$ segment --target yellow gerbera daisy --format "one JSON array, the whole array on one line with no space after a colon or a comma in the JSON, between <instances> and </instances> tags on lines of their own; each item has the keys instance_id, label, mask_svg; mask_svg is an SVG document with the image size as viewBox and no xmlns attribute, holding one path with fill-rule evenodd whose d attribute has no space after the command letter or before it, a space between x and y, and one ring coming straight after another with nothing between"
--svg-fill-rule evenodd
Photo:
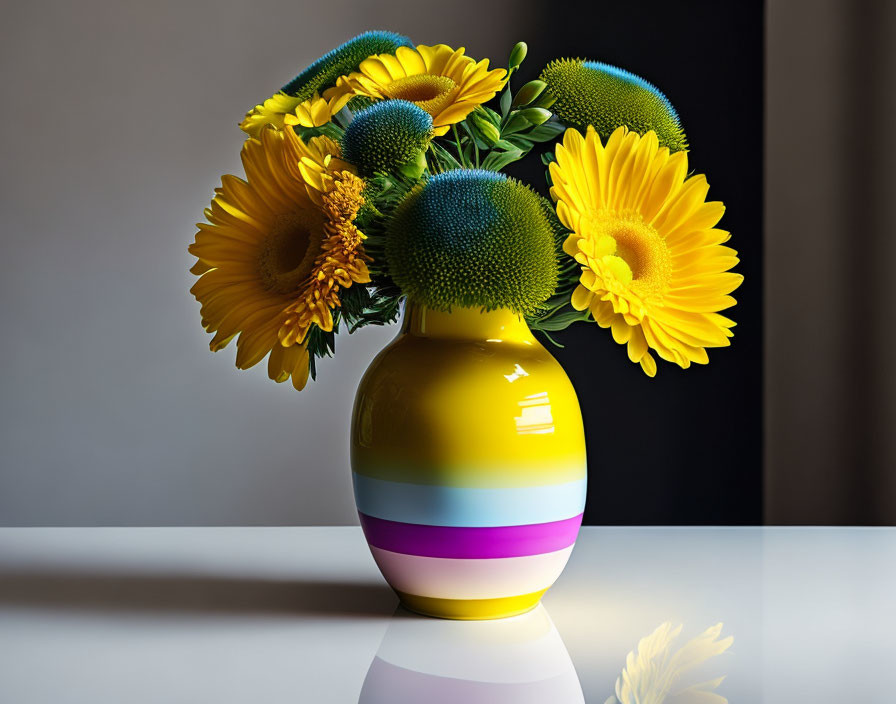
<instances>
[{"instance_id":1,"label":"yellow gerbera daisy","mask_svg":"<svg viewBox=\"0 0 896 704\"><path fill-rule=\"evenodd\" d=\"M304 127L319 127L330 121L333 115L339 112L353 96L341 91L330 90L325 92L325 98L316 92L306 100L279 92L248 112L239 127L250 136L257 137L265 125L270 124L277 128L283 128L284 124L297 125Z\"/></svg>"},{"instance_id":2,"label":"yellow gerbera daisy","mask_svg":"<svg viewBox=\"0 0 896 704\"><path fill-rule=\"evenodd\" d=\"M394 54L377 54L362 61L357 71L338 79L335 87L324 92L324 97L338 105L338 100L345 95L359 95L377 99L402 99L416 104L432 116L436 135L444 135L451 125L462 121L479 105L488 101L505 85L507 73L505 69L489 69L488 59L477 62L464 54L465 48L454 49L441 44L433 46L419 45L415 48L399 47Z\"/></svg>"},{"instance_id":3,"label":"yellow gerbera daisy","mask_svg":"<svg viewBox=\"0 0 896 704\"><path fill-rule=\"evenodd\" d=\"M325 98L316 93L307 100L295 107L292 113L284 117L285 124L298 125L305 127L319 127L325 124L346 105L352 96L347 94L341 94L336 91L325 91Z\"/></svg>"},{"instance_id":4,"label":"yellow gerbera daisy","mask_svg":"<svg viewBox=\"0 0 896 704\"><path fill-rule=\"evenodd\" d=\"M282 92L278 92L248 112L239 127L251 137L259 137L262 128L267 124L271 124L278 128L283 128L285 115L295 114L296 109L306 101L286 94Z\"/></svg>"},{"instance_id":5,"label":"yellow gerbera daisy","mask_svg":"<svg viewBox=\"0 0 896 704\"><path fill-rule=\"evenodd\" d=\"M661 358L687 368L692 363L708 363L706 348L727 346L735 323L718 313L736 303L729 294L741 284L743 276L728 271L738 263L737 252L720 244L731 238L728 232L715 228L725 209L721 202L704 202L709 188L704 175L688 177L687 151L672 153L660 146L653 130L642 136L623 127L616 129L604 145L592 126L584 137L575 129L567 130L550 169L558 217L572 231L563 248L583 266L580 281L572 296L572 306L578 310L589 309L600 327L609 327L616 342L627 345L629 358L654 377L657 364L648 350L654 350Z\"/></svg>"},{"instance_id":6,"label":"yellow gerbera daisy","mask_svg":"<svg viewBox=\"0 0 896 704\"><path fill-rule=\"evenodd\" d=\"M319 254L314 263L311 276L299 299L286 308L286 317L278 332L278 336L283 346L288 347L304 340L311 325L315 324L323 330L330 331L333 327L332 310L340 305L338 294L339 288L348 288L353 282L366 283L370 281L369 272L366 262L370 260L363 252L362 242L365 237L353 222L363 202L362 194L364 181L347 171L322 198L322 207L327 219L325 229L329 236L322 244Z\"/></svg>"},{"instance_id":7,"label":"yellow gerbera daisy","mask_svg":"<svg viewBox=\"0 0 896 704\"><path fill-rule=\"evenodd\" d=\"M280 383L291 377L295 389L304 388L309 372L309 353L304 341L312 323L331 331L333 323L332 308L339 305L338 289L370 280L361 242L364 237L351 222L363 202L363 183L339 157L339 146L327 137L315 137L306 144L289 128L278 130L270 126L245 142L241 155L247 179L225 174L212 202L189 251L199 259L190 272L201 276L191 290L200 303L203 326L215 334L209 346L213 352L221 349L238 334L236 364L241 370L251 367L269 355L268 370L270 378Z\"/></svg>"}]
</instances>

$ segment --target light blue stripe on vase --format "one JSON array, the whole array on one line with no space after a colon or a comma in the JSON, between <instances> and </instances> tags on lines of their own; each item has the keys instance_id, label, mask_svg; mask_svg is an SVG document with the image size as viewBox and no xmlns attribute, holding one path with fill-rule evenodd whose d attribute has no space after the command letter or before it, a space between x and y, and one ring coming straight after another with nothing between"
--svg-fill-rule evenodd
<instances>
[{"instance_id":1,"label":"light blue stripe on vase","mask_svg":"<svg viewBox=\"0 0 896 704\"><path fill-rule=\"evenodd\" d=\"M507 488L462 488L391 481L373 478L353 472L354 493L358 510L364 514L385 520L431 526L480 527L512 526L559 521L580 515L584 509L587 483L585 478L560 484Z\"/></svg>"}]
</instances>

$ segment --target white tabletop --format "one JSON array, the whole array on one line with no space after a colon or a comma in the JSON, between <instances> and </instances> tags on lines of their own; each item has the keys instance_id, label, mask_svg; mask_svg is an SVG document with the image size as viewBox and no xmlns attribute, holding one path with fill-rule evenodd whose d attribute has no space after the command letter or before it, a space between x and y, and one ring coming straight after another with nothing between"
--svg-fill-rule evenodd
<instances>
[{"instance_id":1,"label":"white tabletop","mask_svg":"<svg viewBox=\"0 0 896 704\"><path fill-rule=\"evenodd\" d=\"M567 570L536 612L505 621L464 623L424 619L396 609L397 600L382 581L357 527L337 528L192 528L0 529L0 701L14 703L266 702L352 703L453 702L527 703L607 702L623 670L641 691L639 702L721 702L710 697L662 695L726 676L712 691L731 702L890 703L896 701L896 529L584 528ZM630 654L644 637L642 657L653 647L652 670ZM675 655L687 643L720 622L722 628ZM683 627L675 641L667 642L664 623ZM700 661L693 669L676 672L687 657ZM668 688L650 678L670 673Z\"/></svg>"}]
</instances>

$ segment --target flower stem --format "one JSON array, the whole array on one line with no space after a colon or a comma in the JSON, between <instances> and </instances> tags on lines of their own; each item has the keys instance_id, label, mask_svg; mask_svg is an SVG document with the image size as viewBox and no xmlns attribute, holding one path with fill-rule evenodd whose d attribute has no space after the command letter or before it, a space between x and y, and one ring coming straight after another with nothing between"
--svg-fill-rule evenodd
<instances>
[{"instance_id":1,"label":"flower stem","mask_svg":"<svg viewBox=\"0 0 896 704\"><path fill-rule=\"evenodd\" d=\"M469 166L465 161L462 148L461 143L460 137L457 129L456 124L452 124L452 131L455 141L458 154L458 161L462 167L467 167Z\"/></svg>"}]
</instances>

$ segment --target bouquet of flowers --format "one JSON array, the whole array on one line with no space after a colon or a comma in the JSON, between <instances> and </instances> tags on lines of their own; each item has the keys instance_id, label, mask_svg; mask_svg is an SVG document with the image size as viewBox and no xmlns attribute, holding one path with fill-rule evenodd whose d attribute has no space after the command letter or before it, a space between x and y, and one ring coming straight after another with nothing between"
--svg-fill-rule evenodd
<instances>
[{"instance_id":1,"label":"bouquet of flowers","mask_svg":"<svg viewBox=\"0 0 896 704\"><path fill-rule=\"evenodd\" d=\"M627 348L628 358L654 377L657 357L685 368L708 362L707 348L729 346L734 322L720 313L736 303L731 296L743 277L730 271L738 262L727 232L716 227L724 212L723 203L707 200L707 178L688 173L688 142L675 108L655 86L625 70L595 61L562 58L546 65L538 77L514 89L510 82L527 54L524 42L512 48L506 70L445 45L414 45L407 37L377 30L359 35L323 56L246 115L240 126L247 135L241 154L245 177L224 175L189 250L198 260L190 271L199 277L193 289L214 352L236 337L236 366L244 370L267 358L270 379L302 389L317 373L317 360L334 352L337 333L395 321L403 300L445 312L455 307L512 310L547 337L575 322L595 322ZM501 171L542 144L556 141L556 147L543 151L550 199Z\"/></svg>"}]
</instances>

